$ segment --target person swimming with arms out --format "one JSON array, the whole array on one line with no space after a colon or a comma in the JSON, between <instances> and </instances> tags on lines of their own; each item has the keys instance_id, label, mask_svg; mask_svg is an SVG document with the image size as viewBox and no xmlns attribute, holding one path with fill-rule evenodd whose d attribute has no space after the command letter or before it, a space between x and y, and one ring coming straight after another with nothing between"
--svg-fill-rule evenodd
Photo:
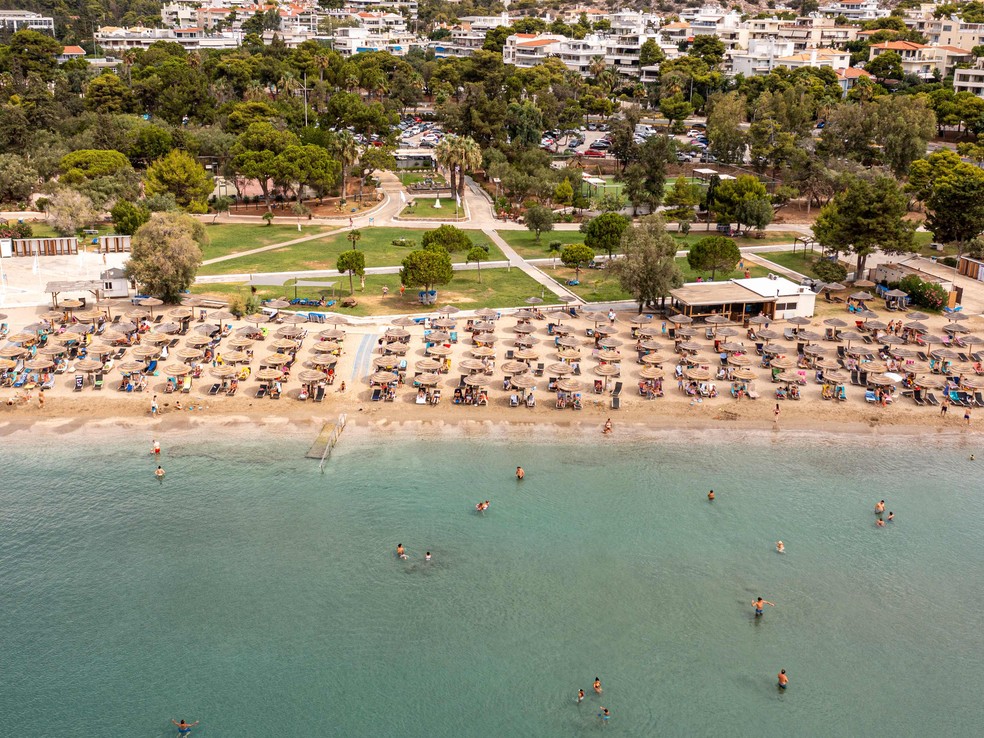
<instances>
[{"instance_id":1,"label":"person swimming with arms out","mask_svg":"<svg viewBox=\"0 0 984 738\"><path fill-rule=\"evenodd\" d=\"M396 551L397 557L404 560L409 559L405 551L403 544L399 543L397 547Z\"/></svg>"},{"instance_id":2,"label":"person swimming with arms out","mask_svg":"<svg viewBox=\"0 0 984 738\"><path fill-rule=\"evenodd\" d=\"M199 725L200 721L196 721L190 724L183 719L179 722L172 719L172 723L177 726L179 735L188 735L191 733L191 729L196 726Z\"/></svg>"},{"instance_id":3,"label":"person swimming with arms out","mask_svg":"<svg viewBox=\"0 0 984 738\"><path fill-rule=\"evenodd\" d=\"M894 522L894 513L890 511L889 512L887 518L887 522Z\"/></svg>"},{"instance_id":4,"label":"person swimming with arms out","mask_svg":"<svg viewBox=\"0 0 984 738\"><path fill-rule=\"evenodd\" d=\"M789 681L785 669L781 669L778 675L778 687L783 690L787 689Z\"/></svg>"},{"instance_id":5,"label":"person swimming with arms out","mask_svg":"<svg viewBox=\"0 0 984 738\"><path fill-rule=\"evenodd\" d=\"M605 707L601 707L601 712L598 714L602 721L606 721L610 719L611 715L609 709Z\"/></svg>"},{"instance_id":6,"label":"person swimming with arms out","mask_svg":"<svg viewBox=\"0 0 984 738\"><path fill-rule=\"evenodd\" d=\"M764 613L764 605L775 606L775 604L769 601L765 601L760 595L752 604L755 609L755 618L762 617Z\"/></svg>"}]
</instances>

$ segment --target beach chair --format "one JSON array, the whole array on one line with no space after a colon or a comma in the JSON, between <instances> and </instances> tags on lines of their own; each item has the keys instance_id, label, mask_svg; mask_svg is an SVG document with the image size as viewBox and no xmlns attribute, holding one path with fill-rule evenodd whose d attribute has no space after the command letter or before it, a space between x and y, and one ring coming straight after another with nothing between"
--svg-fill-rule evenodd
<instances>
[{"instance_id":1,"label":"beach chair","mask_svg":"<svg viewBox=\"0 0 984 738\"><path fill-rule=\"evenodd\" d=\"M12 386L15 388L19 388L23 387L27 380L28 374L27 372L21 372L14 381Z\"/></svg>"},{"instance_id":2,"label":"beach chair","mask_svg":"<svg viewBox=\"0 0 984 738\"><path fill-rule=\"evenodd\" d=\"M621 393L623 385L621 381L616 382L612 391L612 397L619 397Z\"/></svg>"},{"instance_id":3,"label":"beach chair","mask_svg":"<svg viewBox=\"0 0 984 738\"><path fill-rule=\"evenodd\" d=\"M939 406L940 402L933 392L927 391L925 396L928 403L933 406Z\"/></svg>"},{"instance_id":4,"label":"beach chair","mask_svg":"<svg viewBox=\"0 0 984 738\"><path fill-rule=\"evenodd\" d=\"M237 386L231 386L227 392L225 393L227 397L234 397L237 392Z\"/></svg>"},{"instance_id":5,"label":"beach chair","mask_svg":"<svg viewBox=\"0 0 984 738\"><path fill-rule=\"evenodd\" d=\"M620 400L621 400L620 396L614 395L611 400L611 408L614 410L620 410Z\"/></svg>"},{"instance_id":6,"label":"beach chair","mask_svg":"<svg viewBox=\"0 0 984 738\"><path fill-rule=\"evenodd\" d=\"M144 372L146 375L156 376L156 371L158 364L158 360L152 360L147 366Z\"/></svg>"},{"instance_id":7,"label":"beach chair","mask_svg":"<svg viewBox=\"0 0 984 738\"><path fill-rule=\"evenodd\" d=\"M266 396L268 389L267 384L261 384L255 396L258 400Z\"/></svg>"},{"instance_id":8,"label":"beach chair","mask_svg":"<svg viewBox=\"0 0 984 738\"><path fill-rule=\"evenodd\" d=\"M47 381L41 384L41 389L45 390L49 390L54 388L54 378L50 376Z\"/></svg>"},{"instance_id":9,"label":"beach chair","mask_svg":"<svg viewBox=\"0 0 984 738\"><path fill-rule=\"evenodd\" d=\"M450 341L453 345L454 344L458 343L458 333L455 331L451 331L450 334Z\"/></svg>"},{"instance_id":10,"label":"beach chair","mask_svg":"<svg viewBox=\"0 0 984 738\"><path fill-rule=\"evenodd\" d=\"M984 394L979 391L974 394L974 399L978 407L984 407Z\"/></svg>"},{"instance_id":11,"label":"beach chair","mask_svg":"<svg viewBox=\"0 0 984 738\"><path fill-rule=\"evenodd\" d=\"M163 314L160 314L154 318L154 324L159 324L161 323L164 316Z\"/></svg>"},{"instance_id":12,"label":"beach chair","mask_svg":"<svg viewBox=\"0 0 984 738\"><path fill-rule=\"evenodd\" d=\"M100 390L103 388L104 376L102 373L97 373L94 378L94 383L93 390Z\"/></svg>"},{"instance_id":13,"label":"beach chair","mask_svg":"<svg viewBox=\"0 0 984 738\"><path fill-rule=\"evenodd\" d=\"M74 391L77 392L82 391L84 384L84 377L81 375L76 375L75 380Z\"/></svg>"},{"instance_id":14,"label":"beach chair","mask_svg":"<svg viewBox=\"0 0 984 738\"><path fill-rule=\"evenodd\" d=\"M573 375L575 376L579 376L581 375L581 371L580 364L578 363L573 365Z\"/></svg>"},{"instance_id":15,"label":"beach chair","mask_svg":"<svg viewBox=\"0 0 984 738\"><path fill-rule=\"evenodd\" d=\"M869 403L873 403L877 402L877 396L873 390L866 390L865 395L865 401Z\"/></svg>"},{"instance_id":16,"label":"beach chair","mask_svg":"<svg viewBox=\"0 0 984 738\"><path fill-rule=\"evenodd\" d=\"M182 383L181 390L182 393L190 393L192 386L192 377L189 375L185 375Z\"/></svg>"},{"instance_id":17,"label":"beach chair","mask_svg":"<svg viewBox=\"0 0 984 738\"><path fill-rule=\"evenodd\" d=\"M325 387L319 385L316 390L314 398L314 402L318 403L323 402L325 394Z\"/></svg>"},{"instance_id":18,"label":"beach chair","mask_svg":"<svg viewBox=\"0 0 984 738\"><path fill-rule=\"evenodd\" d=\"M514 358L514 350L507 350L506 355L506 359L509 360L513 360Z\"/></svg>"},{"instance_id":19,"label":"beach chair","mask_svg":"<svg viewBox=\"0 0 984 738\"><path fill-rule=\"evenodd\" d=\"M708 327L709 328L705 328L705 338L708 340L713 340L714 338L714 333L713 329Z\"/></svg>"},{"instance_id":20,"label":"beach chair","mask_svg":"<svg viewBox=\"0 0 984 738\"><path fill-rule=\"evenodd\" d=\"M378 387L373 389L371 397L371 401L375 402L382 400L382 389Z\"/></svg>"},{"instance_id":21,"label":"beach chair","mask_svg":"<svg viewBox=\"0 0 984 738\"><path fill-rule=\"evenodd\" d=\"M793 342L796 338L795 334L792 328L785 328L783 334L785 339Z\"/></svg>"},{"instance_id":22,"label":"beach chair","mask_svg":"<svg viewBox=\"0 0 984 738\"><path fill-rule=\"evenodd\" d=\"M270 399L279 400L281 397L281 391L275 386L271 386L268 395Z\"/></svg>"},{"instance_id":23,"label":"beach chair","mask_svg":"<svg viewBox=\"0 0 984 738\"><path fill-rule=\"evenodd\" d=\"M539 362L534 370L534 376L543 376L545 368L545 364Z\"/></svg>"},{"instance_id":24,"label":"beach chair","mask_svg":"<svg viewBox=\"0 0 984 738\"><path fill-rule=\"evenodd\" d=\"M925 406L926 402L923 396L923 389L915 389L912 395L913 401L919 406Z\"/></svg>"},{"instance_id":25,"label":"beach chair","mask_svg":"<svg viewBox=\"0 0 984 738\"><path fill-rule=\"evenodd\" d=\"M859 374L858 370L851 370L851 384L857 386L861 384L859 380Z\"/></svg>"},{"instance_id":26,"label":"beach chair","mask_svg":"<svg viewBox=\"0 0 984 738\"><path fill-rule=\"evenodd\" d=\"M217 395L221 386L221 383L214 383L208 391L208 395Z\"/></svg>"},{"instance_id":27,"label":"beach chair","mask_svg":"<svg viewBox=\"0 0 984 738\"><path fill-rule=\"evenodd\" d=\"M116 352L113 357L116 361L122 359L126 352L126 347L120 347Z\"/></svg>"}]
</instances>

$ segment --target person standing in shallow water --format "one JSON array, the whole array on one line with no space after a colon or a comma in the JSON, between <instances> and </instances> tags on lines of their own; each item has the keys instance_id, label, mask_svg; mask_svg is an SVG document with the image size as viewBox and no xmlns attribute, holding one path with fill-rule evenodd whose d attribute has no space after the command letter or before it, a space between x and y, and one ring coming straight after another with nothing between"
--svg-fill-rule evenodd
<instances>
[{"instance_id":1,"label":"person standing in shallow water","mask_svg":"<svg viewBox=\"0 0 984 738\"><path fill-rule=\"evenodd\" d=\"M760 595L752 604L755 609L755 618L762 617L764 613L764 605L775 606L775 604L769 601L765 601Z\"/></svg>"},{"instance_id":2,"label":"person standing in shallow water","mask_svg":"<svg viewBox=\"0 0 984 738\"><path fill-rule=\"evenodd\" d=\"M788 683L789 681L785 669L781 669L778 675L778 687L784 690L788 687Z\"/></svg>"},{"instance_id":3,"label":"person standing in shallow water","mask_svg":"<svg viewBox=\"0 0 984 738\"><path fill-rule=\"evenodd\" d=\"M710 490L707 496L708 501L714 502L715 498L715 494L713 490Z\"/></svg>"},{"instance_id":4,"label":"person standing in shallow water","mask_svg":"<svg viewBox=\"0 0 984 738\"><path fill-rule=\"evenodd\" d=\"M517 466L516 471L516 476L518 480L523 480L525 477L525 472L521 466Z\"/></svg>"}]
</instances>

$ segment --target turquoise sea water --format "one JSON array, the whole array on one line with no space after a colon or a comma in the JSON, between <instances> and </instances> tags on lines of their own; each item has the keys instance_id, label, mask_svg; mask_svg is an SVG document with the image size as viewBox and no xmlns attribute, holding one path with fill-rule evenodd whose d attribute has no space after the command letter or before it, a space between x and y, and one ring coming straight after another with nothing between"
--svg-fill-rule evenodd
<instances>
[{"instance_id":1,"label":"turquoise sea water","mask_svg":"<svg viewBox=\"0 0 984 738\"><path fill-rule=\"evenodd\" d=\"M7 443L0 454L0 712L17 736L167 736L171 717L203 721L193 736L733 736L980 735L984 606L981 464L966 459L973 448L922 449L916 440L735 436L721 432L631 441L600 436L461 440L390 435L344 436L323 477L303 455L310 438L217 443L194 437L164 438L165 483L155 481L149 438L121 435L111 443L75 438L57 444ZM874 526L873 504L884 497L897 520L883 530ZM759 594L778 604L756 622L750 603ZM779 668L787 668L791 688L780 694L774 681ZM602 704L614 715L605 726L596 716ZM590 693L595 675L604 683L601 699ZM401 541L411 556L405 563L393 555ZM488 498L492 508L479 516L473 503ZM528 472L522 484L512 477L518 463ZM575 706L578 686L591 696ZM774 553L780 537L788 553Z\"/></svg>"}]
</instances>

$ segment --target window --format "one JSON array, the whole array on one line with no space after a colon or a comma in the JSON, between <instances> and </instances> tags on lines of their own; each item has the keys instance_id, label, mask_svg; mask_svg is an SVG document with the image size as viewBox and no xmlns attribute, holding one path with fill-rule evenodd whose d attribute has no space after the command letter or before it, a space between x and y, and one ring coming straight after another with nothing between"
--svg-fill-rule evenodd
<instances>
[{"instance_id":1,"label":"window","mask_svg":"<svg viewBox=\"0 0 984 738\"><path fill-rule=\"evenodd\" d=\"M104 289L107 290L112 290L113 288L113 283L111 282L104 282Z\"/></svg>"},{"instance_id":2,"label":"window","mask_svg":"<svg viewBox=\"0 0 984 738\"><path fill-rule=\"evenodd\" d=\"M790 310L795 310L797 306L797 302L791 302L787 303L776 303L776 312L780 312Z\"/></svg>"}]
</instances>

